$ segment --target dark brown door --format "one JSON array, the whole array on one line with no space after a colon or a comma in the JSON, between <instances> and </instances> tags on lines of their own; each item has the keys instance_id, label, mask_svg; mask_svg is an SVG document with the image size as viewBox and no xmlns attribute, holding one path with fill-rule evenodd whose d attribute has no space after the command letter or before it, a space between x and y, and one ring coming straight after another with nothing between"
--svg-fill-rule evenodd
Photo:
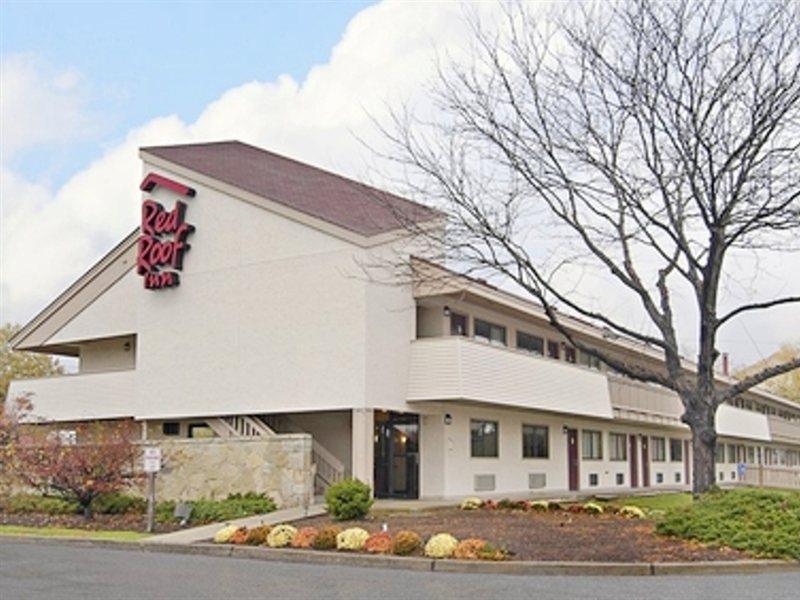
<instances>
[{"instance_id":1,"label":"dark brown door","mask_svg":"<svg viewBox=\"0 0 800 600\"><path fill-rule=\"evenodd\" d=\"M379 498L398 498L417 499L419 490L419 418L416 414L375 411L374 434L374 472L375 496Z\"/></svg>"},{"instance_id":2,"label":"dark brown door","mask_svg":"<svg viewBox=\"0 0 800 600\"><path fill-rule=\"evenodd\" d=\"M568 449L568 472L569 490L574 491L579 490L579 459L578 436L578 429L567 429Z\"/></svg>"},{"instance_id":3,"label":"dark brown door","mask_svg":"<svg viewBox=\"0 0 800 600\"><path fill-rule=\"evenodd\" d=\"M649 457L649 440L647 436L642 436L641 441L642 472L642 483L643 487L650 487Z\"/></svg>"},{"instance_id":4,"label":"dark brown door","mask_svg":"<svg viewBox=\"0 0 800 600\"><path fill-rule=\"evenodd\" d=\"M689 440L684 440L683 456L684 464L684 482L688 485L692 485L691 477L690 458L690 448L691 446Z\"/></svg>"},{"instance_id":5,"label":"dark brown door","mask_svg":"<svg viewBox=\"0 0 800 600\"><path fill-rule=\"evenodd\" d=\"M638 487L638 460L637 435L629 435L630 475L630 485L633 489Z\"/></svg>"}]
</instances>

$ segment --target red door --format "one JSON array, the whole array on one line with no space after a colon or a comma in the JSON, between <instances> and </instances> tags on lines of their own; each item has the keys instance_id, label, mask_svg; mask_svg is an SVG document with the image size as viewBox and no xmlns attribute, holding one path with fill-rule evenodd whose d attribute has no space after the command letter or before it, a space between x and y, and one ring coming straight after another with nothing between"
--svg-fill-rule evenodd
<instances>
[{"instance_id":1,"label":"red door","mask_svg":"<svg viewBox=\"0 0 800 600\"><path fill-rule=\"evenodd\" d=\"M642 436L641 445L642 469L642 483L643 487L650 487L649 458L649 440L647 436Z\"/></svg>"},{"instance_id":2,"label":"red door","mask_svg":"<svg viewBox=\"0 0 800 600\"><path fill-rule=\"evenodd\" d=\"M630 435L629 438L630 473L630 488L638 488L638 460L637 435Z\"/></svg>"},{"instance_id":3,"label":"red door","mask_svg":"<svg viewBox=\"0 0 800 600\"><path fill-rule=\"evenodd\" d=\"M579 490L579 465L578 442L578 429L567 429L568 447L568 473L569 491L575 491Z\"/></svg>"},{"instance_id":4,"label":"red door","mask_svg":"<svg viewBox=\"0 0 800 600\"><path fill-rule=\"evenodd\" d=\"M691 446L689 440L684 440L683 456L684 462L684 482L688 485L692 485L691 477L690 458L690 450Z\"/></svg>"}]
</instances>

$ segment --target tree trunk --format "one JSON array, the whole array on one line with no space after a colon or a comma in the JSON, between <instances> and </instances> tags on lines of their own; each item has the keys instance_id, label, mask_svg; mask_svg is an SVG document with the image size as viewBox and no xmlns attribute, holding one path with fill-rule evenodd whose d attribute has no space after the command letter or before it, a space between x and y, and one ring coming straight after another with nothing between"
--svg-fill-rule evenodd
<instances>
[{"instance_id":1,"label":"tree trunk","mask_svg":"<svg viewBox=\"0 0 800 600\"><path fill-rule=\"evenodd\" d=\"M91 503L87 503L82 505L83 510L83 514L85 518L85 519L90 520L93 518L93 513L91 507Z\"/></svg>"},{"instance_id":2,"label":"tree trunk","mask_svg":"<svg viewBox=\"0 0 800 600\"><path fill-rule=\"evenodd\" d=\"M692 461L693 465L692 480L692 490L695 495L707 492L716 484L715 472L716 435L713 418L710 422L699 422L695 420L690 426L692 433Z\"/></svg>"}]
</instances>

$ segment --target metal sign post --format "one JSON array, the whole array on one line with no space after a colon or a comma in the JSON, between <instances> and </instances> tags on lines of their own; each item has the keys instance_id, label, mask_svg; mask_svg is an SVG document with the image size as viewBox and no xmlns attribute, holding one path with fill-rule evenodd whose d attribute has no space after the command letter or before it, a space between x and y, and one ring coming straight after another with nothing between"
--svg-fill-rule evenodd
<instances>
[{"instance_id":1,"label":"metal sign post","mask_svg":"<svg viewBox=\"0 0 800 600\"><path fill-rule=\"evenodd\" d=\"M158 447L146 447L144 450L143 463L144 471L147 475L148 479L147 504L147 532L151 533L154 528L155 504L155 482L156 474L161 470L161 449Z\"/></svg>"}]
</instances>

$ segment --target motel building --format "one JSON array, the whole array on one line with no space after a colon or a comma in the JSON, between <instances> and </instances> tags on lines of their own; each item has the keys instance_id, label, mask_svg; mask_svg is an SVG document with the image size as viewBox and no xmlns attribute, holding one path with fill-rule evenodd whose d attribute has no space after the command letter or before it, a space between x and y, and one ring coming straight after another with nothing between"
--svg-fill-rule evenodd
<instances>
[{"instance_id":1,"label":"motel building","mask_svg":"<svg viewBox=\"0 0 800 600\"><path fill-rule=\"evenodd\" d=\"M160 498L188 499L251 491L271 493L284 507L308 502L333 482L351 476L369 483L380 498L535 497L690 488L691 476L690 431L680 420L682 405L674 392L624 378L571 346L551 327L539 305L433 263L415 251L397 215L426 227L438 227L438 213L414 203L238 141L142 148L142 208L140 225L28 323L10 342L16 349L78 358L76 374L12 382L8 398L27 395L34 405L28 419L42 422L69 438L81 422L129 420L142 444L162 448L163 466L156 483ZM765 391L755 390L718 409L718 483L745 483L800 487L800 406ZM659 359L657 351L611 335L583 321L566 319L575 337L627 359L649 364ZM414 277L390 281L367 273L372 268L392 277L388 257L413 265ZM732 380L720 373L722 386Z\"/></svg>"}]
</instances>

